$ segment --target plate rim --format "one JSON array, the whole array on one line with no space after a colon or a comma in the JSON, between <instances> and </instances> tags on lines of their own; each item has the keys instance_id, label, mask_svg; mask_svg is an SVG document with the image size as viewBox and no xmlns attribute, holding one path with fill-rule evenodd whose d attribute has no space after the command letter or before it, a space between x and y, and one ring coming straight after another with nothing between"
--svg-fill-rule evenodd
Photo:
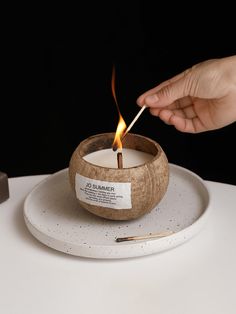
<instances>
[{"instance_id":1,"label":"plate rim","mask_svg":"<svg viewBox=\"0 0 236 314\"><path fill-rule=\"evenodd\" d=\"M177 169L181 171L185 172L189 175L195 177L205 190L207 197L207 201L203 211L199 217L192 223L184 228L167 236L160 238L156 238L141 240L136 240L131 242L127 241L118 243L114 241L114 244L91 244L90 248L91 247L96 250L100 248L104 248L112 250L115 248L119 250L119 253L122 249L125 251L130 248L137 247L144 244L155 244L157 243L162 244L168 240L172 240L180 237L184 234L188 234L190 230L194 229L197 226L199 226L198 230L200 231L208 217L211 211L211 207L212 200L210 191L205 180L194 172L188 169L173 163L169 163L169 166L173 169ZM80 257L100 259L119 259L128 258L139 257L147 255L160 253L163 251L169 250L184 243L190 239L198 233L196 231L184 241L179 244L177 240L177 244L158 251L153 250L153 252L123 256L122 255L118 256L111 255L105 257L103 253L102 256L96 256L93 254L77 254L69 252L66 252L48 244L47 242L36 236L32 229L41 234L42 236L55 241L64 242L70 245L75 246L80 249L87 251L88 244L76 244L68 240L66 241L61 240L51 235L44 233L31 222L27 216L26 212L27 210L27 204L34 193L38 189L46 183L52 179L52 177L60 176L68 171L68 167L50 174L46 177L36 184L25 197L23 204L23 215L25 223L29 231L38 241L51 248L58 251L75 256Z\"/></svg>"}]
</instances>

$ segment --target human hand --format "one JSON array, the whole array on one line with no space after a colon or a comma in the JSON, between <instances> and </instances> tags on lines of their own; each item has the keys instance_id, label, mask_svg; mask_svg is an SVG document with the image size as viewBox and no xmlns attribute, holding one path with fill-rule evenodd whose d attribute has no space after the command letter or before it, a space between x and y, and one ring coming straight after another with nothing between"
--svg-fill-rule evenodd
<instances>
[{"instance_id":1,"label":"human hand","mask_svg":"<svg viewBox=\"0 0 236 314\"><path fill-rule=\"evenodd\" d=\"M150 113L158 117L168 124L175 126L176 129L183 132L196 133L217 129L223 127L236 121L236 56L232 56L224 58L208 60L195 65L191 68L162 83L154 88L141 95L137 100L138 105L142 106L145 105L149 107Z\"/></svg>"}]
</instances>

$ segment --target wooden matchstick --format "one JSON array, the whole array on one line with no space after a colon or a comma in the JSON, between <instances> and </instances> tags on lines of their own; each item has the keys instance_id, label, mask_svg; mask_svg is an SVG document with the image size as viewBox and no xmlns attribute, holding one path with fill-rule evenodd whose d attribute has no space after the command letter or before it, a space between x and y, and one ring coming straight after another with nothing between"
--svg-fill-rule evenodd
<instances>
[{"instance_id":1,"label":"wooden matchstick","mask_svg":"<svg viewBox=\"0 0 236 314\"><path fill-rule=\"evenodd\" d=\"M130 130L139 117L142 113L146 107L146 105L142 106L138 113L130 124L125 131L121 138L122 141L124 138ZM113 151L115 151L119 148L115 145L112 147Z\"/></svg>"},{"instance_id":2,"label":"wooden matchstick","mask_svg":"<svg viewBox=\"0 0 236 314\"><path fill-rule=\"evenodd\" d=\"M122 242L127 241L140 240L156 238L159 238L168 236L174 233L173 231L167 231L165 232L158 233L154 234L150 234L141 236L134 236L122 237L116 238L116 242Z\"/></svg>"},{"instance_id":3,"label":"wooden matchstick","mask_svg":"<svg viewBox=\"0 0 236 314\"><path fill-rule=\"evenodd\" d=\"M141 108L133 120L127 128L125 132L122 137L122 140L130 130L139 117L145 109L146 107L146 105L142 106Z\"/></svg>"},{"instance_id":4,"label":"wooden matchstick","mask_svg":"<svg viewBox=\"0 0 236 314\"><path fill-rule=\"evenodd\" d=\"M118 152L117 155L117 161L118 167L119 169L123 169L123 157L121 152Z\"/></svg>"}]
</instances>

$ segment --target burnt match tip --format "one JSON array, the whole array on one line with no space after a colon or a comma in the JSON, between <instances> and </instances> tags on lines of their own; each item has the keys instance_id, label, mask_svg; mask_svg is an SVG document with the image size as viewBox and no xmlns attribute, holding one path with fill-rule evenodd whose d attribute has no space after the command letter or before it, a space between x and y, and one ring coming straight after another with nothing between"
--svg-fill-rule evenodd
<instances>
[{"instance_id":1,"label":"burnt match tip","mask_svg":"<svg viewBox=\"0 0 236 314\"><path fill-rule=\"evenodd\" d=\"M129 241L131 240L131 237L125 237L123 238L116 238L116 242L120 242Z\"/></svg>"},{"instance_id":2,"label":"burnt match tip","mask_svg":"<svg viewBox=\"0 0 236 314\"><path fill-rule=\"evenodd\" d=\"M115 144L112 148L114 152L117 151L118 148Z\"/></svg>"}]
</instances>

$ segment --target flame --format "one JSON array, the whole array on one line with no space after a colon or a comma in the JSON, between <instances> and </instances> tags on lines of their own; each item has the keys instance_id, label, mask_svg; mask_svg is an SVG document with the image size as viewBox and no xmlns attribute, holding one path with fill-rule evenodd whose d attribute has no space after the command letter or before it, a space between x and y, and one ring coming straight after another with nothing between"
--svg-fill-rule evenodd
<instances>
[{"instance_id":1,"label":"flame","mask_svg":"<svg viewBox=\"0 0 236 314\"><path fill-rule=\"evenodd\" d=\"M119 120L116 131L113 143L112 145L113 149L114 150L118 149L116 148L122 149L122 142L121 140L124 133L127 127L125 122L120 112L119 108L115 91L115 69L113 66L112 77L111 85L112 89L112 93L115 101L119 116Z\"/></svg>"},{"instance_id":2,"label":"flame","mask_svg":"<svg viewBox=\"0 0 236 314\"><path fill-rule=\"evenodd\" d=\"M112 146L114 150L114 147L116 151L117 148L122 149L122 143L121 139L124 132L126 128L126 125L124 120L120 114L119 119L118 125L117 127L114 140Z\"/></svg>"}]
</instances>

